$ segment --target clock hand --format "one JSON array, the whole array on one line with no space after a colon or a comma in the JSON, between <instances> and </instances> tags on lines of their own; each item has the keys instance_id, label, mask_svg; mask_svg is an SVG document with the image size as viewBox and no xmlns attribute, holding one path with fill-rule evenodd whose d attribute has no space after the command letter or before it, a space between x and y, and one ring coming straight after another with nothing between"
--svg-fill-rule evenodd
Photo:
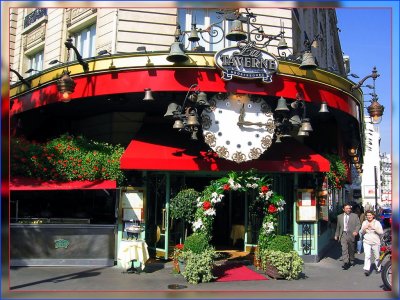
<instances>
[{"instance_id":1,"label":"clock hand","mask_svg":"<svg viewBox=\"0 0 400 300\"><path fill-rule=\"evenodd\" d=\"M244 122L244 117L245 113L244 104L243 104L240 110L239 120L238 121L238 126L239 124L239 123Z\"/></svg>"},{"instance_id":2,"label":"clock hand","mask_svg":"<svg viewBox=\"0 0 400 300\"><path fill-rule=\"evenodd\" d=\"M267 128L268 124L260 122L256 122L244 121L245 120L237 122L237 125L240 126L251 126L253 125L261 127L266 126Z\"/></svg>"},{"instance_id":3,"label":"clock hand","mask_svg":"<svg viewBox=\"0 0 400 300\"><path fill-rule=\"evenodd\" d=\"M244 119L245 113L244 104L243 104L240 110L239 121L238 119L237 125L240 126L249 126L253 125L261 127L266 126L267 128L268 124L263 123L259 122L255 122L245 121Z\"/></svg>"}]
</instances>

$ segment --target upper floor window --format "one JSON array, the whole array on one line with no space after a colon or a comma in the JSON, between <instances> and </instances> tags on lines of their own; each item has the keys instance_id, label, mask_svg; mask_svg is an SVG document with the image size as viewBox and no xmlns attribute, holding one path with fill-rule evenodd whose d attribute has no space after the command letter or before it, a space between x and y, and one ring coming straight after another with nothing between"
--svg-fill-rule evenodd
<instances>
[{"instance_id":1,"label":"upper floor window","mask_svg":"<svg viewBox=\"0 0 400 300\"><path fill-rule=\"evenodd\" d=\"M204 30L212 24L216 23L228 34L230 27L229 21L220 21L223 19L218 18L219 14L215 13L219 10L213 9L188 9L178 9L178 21L181 27L181 31L190 31L191 29L192 23L196 24L196 28ZM217 37L212 37L207 33L203 33L203 38L209 42L205 42L200 36L200 41L197 43L192 43L188 40L186 35L185 37L185 48L191 50L199 44L200 46L204 47L206 51L218 51L224 48L231 46L232 42L224 38L223 37L221 41L222 34L221 30L218 29L218 27L214 27L211 29L216 29L218 33Z\"/></svg>"},{"instance_id":2,"label":"upper floor window","mask_svg":"<svg viewBox=\"0 0 400 300\"><path fill-rule=\"evenodd\" d=\"M72 39L73 37L73 42L79 53L81 54L82 58L94 57L96 54L95 40L96 36L96 24L93 24L93 25L73 34ZM75 60L76 58L75 54L71 50L71 60Z\"/></svg>"},{"instance_id":3,"label":"upper floor window","mask_svg":"<svg viewBox=\"0 0 400 300\"><path fill-rule=\"evenodd\" d=\"M43 50L29 56L29 68L33 70L30 74L31 75L33 75L43 70L43 54L44 54Z\"/></svg>"}]
</instances>

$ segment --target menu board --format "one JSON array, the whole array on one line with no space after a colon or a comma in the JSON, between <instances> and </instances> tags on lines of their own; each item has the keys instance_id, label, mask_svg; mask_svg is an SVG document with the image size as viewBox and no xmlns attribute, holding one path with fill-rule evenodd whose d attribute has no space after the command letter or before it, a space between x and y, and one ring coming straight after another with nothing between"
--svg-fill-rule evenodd
<instances>
[{"instance_id":1,"label":"menu board","mask_svg":"<svg viewBox=\"0 0 400 300\"><path fill-rule=\"evenodd\" d=\"M144 194L143 190L129 190L122 193L122 197L121 204L123 214L122 217L123 220L128 221L132 220L135 221L143 221Z\"/></svg>"},{"instance_id":2,"label":"menu board","mask_svg":"<svg viewBox=\"0 0 400 300\"><path fill-rule=\"evenodd\" d=\"M317 209L315 197L315 191L312 189L298 189L297 192L297 211L296 216L297 222L312 222L317 221Z\"/></svg>"},{"instance_id":3,"label":"menu board","mask_svg":"<svg viewBox=\"0 0 400 300\"><path fill-rule=\"evenodd\" d=\"M143 208L143 192L139 191L127 191L122 194L122 208Z\"/></svg>"}]
</instances>

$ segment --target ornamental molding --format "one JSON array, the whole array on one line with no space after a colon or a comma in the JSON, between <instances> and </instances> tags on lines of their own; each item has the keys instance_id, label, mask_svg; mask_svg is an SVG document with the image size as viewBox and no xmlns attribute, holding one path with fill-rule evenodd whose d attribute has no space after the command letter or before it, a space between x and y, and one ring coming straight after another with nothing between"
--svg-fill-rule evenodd
<instances>
[{"instance_id":1,"label":"ornamental molding","mask_svg":"<svg viewBox=\"0 0 400 300\"><path fill-rule=\"evenodd\" d=\"M94 15L97 11L97 8L72 8L67 11L67 15L66 19L67 27L70 27L90 16Z\"/></svg>"}]
</instances>

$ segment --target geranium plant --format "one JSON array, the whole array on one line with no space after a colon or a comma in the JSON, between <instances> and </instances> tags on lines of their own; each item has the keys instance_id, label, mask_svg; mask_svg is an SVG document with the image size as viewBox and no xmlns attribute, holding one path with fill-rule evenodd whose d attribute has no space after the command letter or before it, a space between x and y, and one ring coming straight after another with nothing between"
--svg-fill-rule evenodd
<instances>
[{"instance_id":1,"label":"geranium plant","mask_svg":"<svg viewBox=\"0 0 400 300\"><path fill-rule=\"evenodd\" d=\"M338 155L332 154L326 154L325 157L329 160L330 164L330 171L326 173L327 178L328 180L329 186L335 189L341 189L344 185L347 179L348 170L348 166L345 161L341 159Z\"/></svg>"},{"instance_id":2,"label":"geranium plant","mask_svg":"<svg viewBox=\"0 0 400 300\"><path fill-rule=\"evenodd\" d=\"M20 137L11 139L10 148L10 162L11 176L15 176L35 178L46 180L66 181L81 180L95 180L100 179L117 180L120 185L125 179L123 172L120 169L120 159L124 151L123 147L119 145L112 145L107 143L90 140L82 136L76 136L64 134L59 137L51 140L45 143L39 143Z\"/></svg>"}]
</instances>

